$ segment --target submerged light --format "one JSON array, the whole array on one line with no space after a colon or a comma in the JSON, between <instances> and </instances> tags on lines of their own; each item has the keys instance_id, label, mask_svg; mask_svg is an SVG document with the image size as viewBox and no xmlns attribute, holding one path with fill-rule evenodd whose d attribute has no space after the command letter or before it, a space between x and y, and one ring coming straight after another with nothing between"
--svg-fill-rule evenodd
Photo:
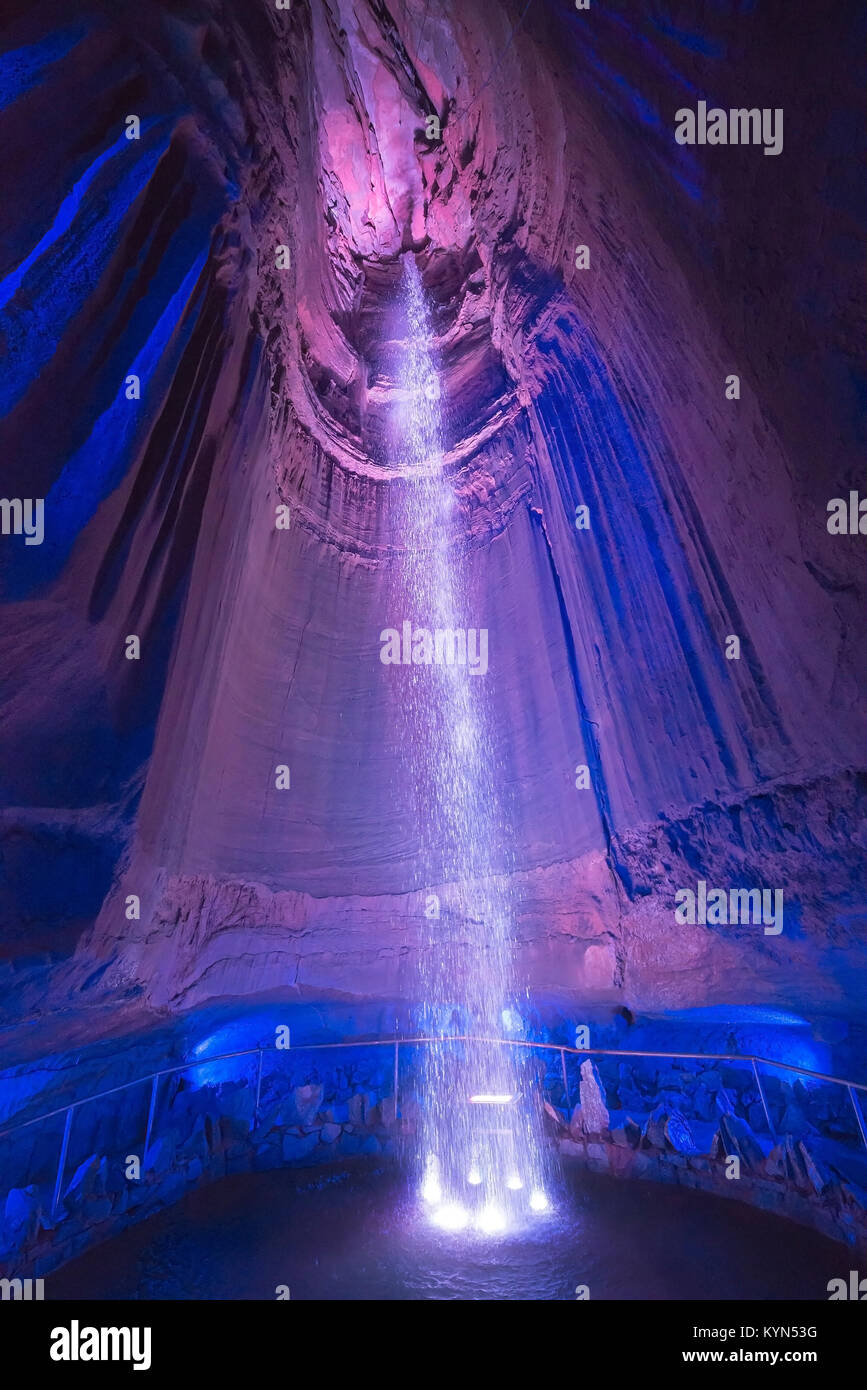
<instances>
[{"instance_id":1,"label":"submerged light","mask_svg":"<svg viewBox=\"0 0 867 1390\"><path fill-rule=\"evenodd\" d=\"M442 1190L439 1178L439 1163L436 1154L430 1154L426 1160L425 1175L421 1188L421 1196L424 1201L432 1205L438 1205L442 1199Z\"/></svg>"},{"instance_id":2,"label":"submerged light","mask_svg":"<svg viewBox=\"0 0 867 1390\"><path fill-rule=\"evenodd\" d=\"M440 1207L432 1214L432 1219L435 1224L448 1231L459 1231L465 1228L469 1222L469 1213L459 1203L448 1203Z\"/></svg>"},{"instance_id":3,"label":"submerged light","mask_svg":"<svg viewBox=\"0 0 867 1390\"><path fill-rule=\"evenodd\" d=\"M549 1201L545 1193L536 1188L530 1196L529 1204L531 1209L535 1212L543 1212L549 1209Z\"/></svg>"},{"instance_id":4,"label":"submerged light","mask_svg":"<svg viewBox=\"0 0 867 1390\"><path fill-rule=\"evenodd\" d=\"M421 1195L424 1201L432 1205L437 1204L441 1201L442 1195L442 1190L438 1179L434 1174L430 1174L425 1179L422 1185L421 1191Z\"/></svg>"},{"instance_id":5,"label":"submerged light","mask_svg":"<svg viewBox=\"0 0 867 1390\"><path fill-rule=\"evenodd\" d=\"M496 1105L505 1105L511 1103L514 1098L513 1094L491 1094L483 1093L470 1096L469 1103L473 1104Z\"/></svg>"},{"instance_id":6,"label":"submerged light","mask_svg":"<svg viewBox=\"0 0 867 1390\"><path fill-rule=\"evenodd\" d=\"M488 1235L500 1233L505 1230L506 1222L504 1213L495 1204L487 1204L476 1217L476 1223L479 1230Z\"/></svg>"},{"instance_id":7,"label":"submerged light","mask_svg":"<svg viewBox=\"0 0 867 1390\"><path fill-rule=\"evenodd\" d=\"M514 1174L508 1178L507 1183L508 1189L515 1191L523 1189L523 1182L518 1174Z\"/></svg>"}]
</instances>

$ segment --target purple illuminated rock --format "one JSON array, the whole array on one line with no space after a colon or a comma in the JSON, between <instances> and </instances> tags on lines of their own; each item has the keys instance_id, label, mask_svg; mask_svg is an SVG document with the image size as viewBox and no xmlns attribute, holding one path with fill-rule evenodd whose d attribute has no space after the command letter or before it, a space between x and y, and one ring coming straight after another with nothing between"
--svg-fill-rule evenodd
<instances>
[{"instance_id":1,"label":"purple illuminated rock","mask_svg":"<svg viewBox=\"0 0 867 1390\"><path fill-rule=\"evenodd\" d=\"M607 1135L609 1128L609 1112L606 1105L605 1091L595 1064L587 1058L580 1065L580 1103L573 1111L570 1123L570 1131L573 1137Z\"/></svg>"},{"instance_id":2,"label":"purple illuminated rock","mask_svg":"<svg viewBox=\"0 0 867 1390\"><path fill-rule=\"evenodd\" d=\"M716 1003L781 1004L810 1016L865 994L865 789L857 774L866 742L863 555L855 538L828 536L824 508L858 467L858 258L826 251L850 245L853 192L816 141L798 161L677 146L671 116L682 96L716 87L743 17L735 2L716 5L702 52L661 30L653 7L602 17L589 44L570 6L400 5L263 6L155 0L137 11L135 43L111 13L83 22L69 49L3 110L0 258L5 285L22 270L3 333L9 399L0 426L5 494L49 499L45 547L2 546L0 899L6 962L1 1000L11 1020L75 1005L176 1012L259 995L402 997L415 991L427 944L426 880L400 720L407 672L379 663L379 632L402 617L392 583L401 546L393 422L400 335L393 308L401 252L417 251L436 326L447 450L476 621L491 634L487 686L513 831L493 857L513 884L516 975L534 991L647 1010ZM757 93L771 69L798 106L797 73L834 83L854 111L853 32L842 18L815 44L756 9L739 79ZM674 891L707 881L784 887L791 928L780 935L676 923ZM36 52L49 33L51 6L13 6L9 49ZM33 257L75 188L83 199L67 240ZM112 153L133 86L144 138ZM144 389L133 403L122 388L137 363ZM741 635L741 660L724 659L727 634ZM439 143L423 134L431 111L444 122ZM141 637L141 661L125 660L128 634ZM736 403L722 389L734 369L742 382ZM273 248L286 242L292 265L279 272ZM276 766L290 766L291 789L276 789ZM574 268L579 244L590 246L590 270ZM589 530L574 527L578 504L590 506ZM280 504L292 509L288 531L274 525ZM81 124L82 91L99 117ZM791 207L811 209L792 233Z\"/></svg>"},{"instance_id":3,"label":"purple illuminated rock","mask_svg":"<svg viewBox=\"0 0 867 1390\"><path fill-rule=\"evenodd\" d=\"M763 1150L747 1121L733 1114L721 1115L718 1130L712 1141L710 1156L722 1161L731 1156L737 1156L747 1170L757 1170L764 1166L765 1158Z\"/></svg>"},{"instance_id":4,"label":"purple illuminated rock","mask_svg":"<svg viewBox=\"0 0 867 1390\"><path fill-rule=\"evenodd\" d=\"M324 1090L323 1085L309 1084L295 1089L292 1095L293 1115L293 1122L304 1126L312 1123L321 1106Z\"/></svg>"}]
</instances>

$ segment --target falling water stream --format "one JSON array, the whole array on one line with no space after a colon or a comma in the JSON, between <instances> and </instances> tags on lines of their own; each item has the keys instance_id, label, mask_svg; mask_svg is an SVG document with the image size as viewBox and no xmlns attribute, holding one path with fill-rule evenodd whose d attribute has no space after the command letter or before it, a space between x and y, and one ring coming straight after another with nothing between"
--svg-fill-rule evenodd
<instances>
[{"instance_id":1,"label":"falling water stream","mask_svg":"<svg viewBox=\"0 0 867 1390\"><path fill-rule=\"evenodd\" d=\"M499 777L482 652L489 631L471 585L468 545L460 533L458 505L444 462L440 393L430 313L418 268L412 255L406 257L401 292L407 327L401 362L398 465L405 479L400 520L404 545L399 581L405 606L400 627L412 633L412 664L403 672L402 714L411 758L422 860L427 878L425 940L417 982L424 1009L422 1027L443 1043L423 1049L418 1157L420 1194L434 1221L448 1229L473 1228L492 1235L549 1208L551 1187L541 1135L539 1089L515 1048L480 1041L504 1037L504 1022L517 1017L516 1002L523 992L513 969L513 915L508 883L509 835L498 792ZM458 639L445 639L438 659L430 637L437 632L466 633L468 661L460 665ZM493 666L498 653L488 645L487 660ZM471 1037L469 1042L447 1041L459 1033Z\"/></svg>"}]
</instances>

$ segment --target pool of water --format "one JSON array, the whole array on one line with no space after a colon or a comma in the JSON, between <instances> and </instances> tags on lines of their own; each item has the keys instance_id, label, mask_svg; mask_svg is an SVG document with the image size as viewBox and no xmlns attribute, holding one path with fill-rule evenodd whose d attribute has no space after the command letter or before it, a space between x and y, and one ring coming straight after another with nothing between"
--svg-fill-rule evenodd
<instances>
[{"instance_id":1,"label":"pool of water","mask_svg":"<svg viewBox=\"0 0 867 1390\"><path fill-rule=\"evenodd\" d=\"M804 1228L730 1200L652 1184L622 1181L573 1170L556 1200L556 1209L522 1231L498 1237L440 1231L429 1224L398 1171L361 1163L341 1170L286 1170L232 1177L193 1192L178 1204L66 1264L46 1279L46 1296L55 1299L274 1300L278 1286L289 1286L291 1300L575 1300L578 1286L588 1286L590 1299L631 1300L742 1299L827 1299L827 1281L847 1272L850 1258L845 1247Z\"/></svg>"}]
</instances>

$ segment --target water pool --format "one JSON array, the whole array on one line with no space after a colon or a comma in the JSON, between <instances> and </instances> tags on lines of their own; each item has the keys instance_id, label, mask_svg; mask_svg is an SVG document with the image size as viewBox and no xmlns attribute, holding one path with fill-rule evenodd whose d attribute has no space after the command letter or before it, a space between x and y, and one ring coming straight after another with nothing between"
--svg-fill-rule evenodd
<instances>
[{"instance_id":1,"label":"water pool","mask_svg":"<svg viewBox=\"0 0 867 1390\"><path fill-rule=\"evenodd\" d=\"M575 1300L577 1286L588 1285L591 1299L630 1300L741 1299L827 1299L827 1280L845 1274L851 1257L845 1247L807 1229L733 1201L660 1185L621 1181L577 1171L568 1174L555 1211L520 1233L497 1238L439 1231L421 1214L401 1172L362 1162L339 1170L282 1170L227 1178L191 1193L178 1204L71 1261L46 1279L46 1297L64 1299L274 1300L277 1285L288 1286L292 1300Z\"/></svg>"}]
</instances>

